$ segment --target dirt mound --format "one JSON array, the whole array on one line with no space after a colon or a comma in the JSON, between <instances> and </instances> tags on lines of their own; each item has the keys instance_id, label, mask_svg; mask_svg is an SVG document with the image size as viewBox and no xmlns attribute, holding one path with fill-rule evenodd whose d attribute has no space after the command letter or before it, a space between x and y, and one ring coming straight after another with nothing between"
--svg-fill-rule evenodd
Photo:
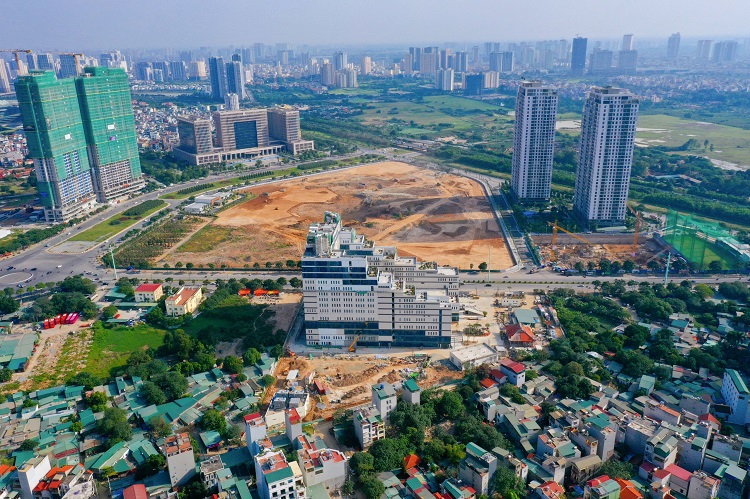
<instances>
[{"instance_id":1,"label":"dirt mound","mask_svg":"<svg viewBox=\"0 0 750 499\"><path fill-rule=\"evenodd\" d=\"M469 227L468 227L464 225L457 228L453 231L447 232L449 231L443 232L444 235L448 237L453 238L459 237L464 235L469 231Z\"/></svg>"}]
</instances>

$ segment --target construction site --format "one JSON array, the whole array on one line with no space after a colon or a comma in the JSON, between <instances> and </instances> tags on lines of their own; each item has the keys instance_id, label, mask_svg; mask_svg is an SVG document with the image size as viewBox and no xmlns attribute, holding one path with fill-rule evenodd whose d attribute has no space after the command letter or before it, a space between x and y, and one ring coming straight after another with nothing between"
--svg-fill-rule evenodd
<instances>
[{"instance_id":1,"label":"construction site","mask_svg":"<svg viewBox=\"0 0 750 499\"><path fill-rule=\"evenodd\" d=\"M462 378L462 373L445 365L444 361L434 362L427 354L371 355L343 354L336 354L304 357L295 355L281 358L276 371L277 383L273 390L269 390L264 397L264 402L270 401L275 391L286 387L286 377L294 370L296 379L310 379L314 385L312 410L305 416L306 421L322 418L330 418L336 412L364 404L371 399L371 385L388 381L397 385L409 378L414 378L423 389L433 387Z\"/></svg>"}]
</instances>

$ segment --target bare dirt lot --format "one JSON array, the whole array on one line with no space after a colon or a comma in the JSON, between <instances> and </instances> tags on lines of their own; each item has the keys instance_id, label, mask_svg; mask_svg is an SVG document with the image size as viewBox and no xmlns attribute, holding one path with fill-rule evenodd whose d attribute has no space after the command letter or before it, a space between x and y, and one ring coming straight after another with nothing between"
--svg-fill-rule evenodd
<instances>
[{"instance_id":1,"label":"bare dirt lot","mask_svg":"<svg viewBox=\"0 0 750 499\"><path fill-rule=\"evenodd\" d=\"M597 265L603 259L622 262L630 259L637 265L644 265L655 255L663 250L653 239L640 241L636 252L634 254L632 244L593 244L587 245L577 241L573 244L557 244L556 259L560 265L572 268L576 262L581 262L586 266L590 261ZM540 251L546 261L551 257L552 248L551 244L540 244Z\"/></svg>"},{"instance_id":2,"label":"bare dirt lot","mask_svg":"<svg viewBox=\"0 0 750 499\"><path fill-rule=\"evenodd\" d=\"M225 264L231 266L300 259L303 252L306 233L310 223L321 221L326 210L341 213L344 224L355 228L378 245L396 246L402 255L464 268L486 261L491 247L491 267L497 269L510 268L512 263L506 243L494 218L482 187L473 180L396 162L384 162L343 171L247 189L255 198L222 212L212 224L193 237L204 241L187 241L193 251L187 252L178 248L179 260L196 264Z\"/></svg>"},{"instance_id":3,"label":"bare dirt lot","mask_svg":"<svg viewBox=\"0 0 750 499\"><path fill-rule=\"evenodd\" d=\"M325 404L325 409L316 408L305 418L309 420L332 416L334 412L364 404L371 399L371 385L381 382L399 383L418 372L417 382L424 389L436 386L462 377L463 373L439 364L431 364L425 367L426 359L407 356L374 356L339 354L307 358L297 357L293 358L287 357L280 359L275 375L281 384L290 370L299 370L299 378L304 378L314 371L316 379L324 383L328 389L328 394L321 396L316 395L315 406L319 403Z\"/></svg>"}]
</instances>

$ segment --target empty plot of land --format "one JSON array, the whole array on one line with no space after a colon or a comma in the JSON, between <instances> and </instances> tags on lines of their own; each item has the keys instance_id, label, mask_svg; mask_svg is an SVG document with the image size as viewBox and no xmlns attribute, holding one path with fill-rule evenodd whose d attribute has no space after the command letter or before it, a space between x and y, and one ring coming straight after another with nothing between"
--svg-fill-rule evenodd
<instances>
[{"instance_id":1,"label":"empty plot of land","mask_svg":"<svg viewBox=\"0 0 750 499\"><path fill-rule=\"evenodd\" d=\"M473 180L396 162L384 162L338 172L247 189L255 198L220 213L217 219L177 250L181 262L225 264L231 266L301 259L309 224L321 221L326 210L341 213L344 224L353 227L379 245L396 246L402 255L464 268L487 261L491 248L491 268L504 269L513 266L506 244L481 186Z\"/></svg>"}]
</instances>

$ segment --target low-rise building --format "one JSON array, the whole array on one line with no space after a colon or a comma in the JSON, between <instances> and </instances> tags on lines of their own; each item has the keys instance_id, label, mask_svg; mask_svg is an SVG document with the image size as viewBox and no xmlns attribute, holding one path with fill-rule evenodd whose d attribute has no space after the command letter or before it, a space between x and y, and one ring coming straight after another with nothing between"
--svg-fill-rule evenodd
<instances>
[{"instance_id":1,"label":"low-rise building","mask_svg":"<svg viewBox=\"0 0 750 499\"><path fill-rule=\"evenodd\" d=\"M497 457L473 443L469 443L466 447L466 456L461 462L459 466L459 478L464 482L470 484L478 494L486 495L489 493L491 482L497 468Z\"/></svg>"},{"instance_id":2,"label":"low-rise building","mask_svg":"<svg viewBox=\"0 0 750 499\"><path fill-rule=\"evenodd\" d=\"M200 287L182 287L174 294L168 297L165 302L166 310L166 315L172 317L180 316L193 313L198 307L202 299L202 291Z\"/></svg>"},{"instance_id":3,"label":"low-rise building","mask_svg":"<svg viewBox=\"0 0 750 499\"><path fill-rule=\"evenodd\" d=\"M565 496L565 491L561 485L554 481L548 481L538 486L534 491L535 496L541 499L563 499Z\"/></svg>"},{"instance_id":4,"label":"low-rise building","mask_svg":"<svg viewBox=\"0 0 750 499\"><path fill-rule=\"evenodd\" d=\"M306 499L307 495L301 470L297 462L288 463L282 451L266 449L254 457L257 489L261 499Z\"/></svg>"},{"instance_id":5,"label":"low-rise building","mask_svg":"<svg viewBox=\"0 0 750 499\"><path fill-rule=\"evenodd\" d=\"M172 487L185 485L196 473L196 469L194 455L192 445L189 434L186 432L166 437L162 450L163 454L167 456L167 467Z\"/></svg>"},{"instance_id":6,"label":"low-rise building","mask_svg":"<svg viewBox=\"0 0 750 499\"><path fill-rule=\"evenodd\" d=\"M584 499L619 499L621 489L619 483L605 474L587 482L584 491Z\"/></svg>"},{"instance_id":7,"label":"low-rise building","mask_svg":"<svg viewBox=\"0 0 750 499\"><path fill-rule=\"evenodd\" d=\"M661 422L663 421L675 425L680 425L681 415L680 413L653 399L648 399L644 407L644 416L651 419Z\"/></svg>"},{"instance_id":8,"label":"low-rise building","mask_svg":"<svg viewBox=\"0 0 750 499\"><path fill-rule=\"evenodd\" d=\"M354 430L360 445L363 450L367 449L374 441L385 438L385 431L386 425L378 410L374 407L367 407L354 412L353 418Z\"/></svg>"},{"instance_id":9,"label":"low-rise building","mask_svg":"<svg viewBox=\"0 0 750 499\"><path fill-rule=\"evenodd\" d=\"M453 350L450 355L450 360L456 368L463 370L472 367L476 367L483 364L491 364L497 362L505 352L504 349L496 349L491 346L484 343Z\"/></svg>"},{"instance_id":10,"label":"low-rise building","mask_svg":"<svg viewBox=\"0 0 750 499\"><path fill-rule=\"evenodd\" d=\"M579 484L589 479L598 471L602 464L602 462L598 455L593 454L582 457L573 460L570 469L570 477L572 482Z\"/></svg>"},{"instance_id":11,"label":"low-rise building","mask_svg":"<svg viewBox=\"0 0 750 499\"><path fill-rule=\"evenodd\" d=\"M134 290L135 302L141 303L144 302L157 302L163 295L163 289L162 284L156 283L145 283L140 285Z\"/></svg>"},{"instance_id":12,"label":"low-rise building","mask_svg":"<svg viewBox=\"0 0 750 499\"><path fill-rule=\"evenodd\" d=\"M726 469L722 478L717 497L720 499L743 499L745 492L748 487L747 478L747 471L734 464L732 464Z\"/></svg>"},{"instance_id":13,"label":"low-rise building","mask_svg":"<svg viewBox=\"0 0 750 499\"><path fill-rule=\"evenodd\" d=\"M525 383L525 371L526 369L524 365L508 358L501 360L500 367L500 371L507 376L508 381L515 386L519 387Z\"/></svg>"},{"instance_id":14,"label":"low-rise building","mask_svg":"<svg viewBox=\"0 0 750 499\"><path fill-rule=\"evenodd\" d=\"M679 441L674 431L664 427L660 427L646 443L644 454L644 459L662 468L666 468L670 465L675 463L679 446Z\"/></svg>"},{"instance_id":15,"label":"low-rise building","mask_svg":"<svg viewBox=\"0 0 750 499\"><path fill-rule=\"evenodd\" d=\"M383 382L372 386L371 390L372 402L373 406L377 409L384 420L386 421L391 411L395 409L397 402L396 392L394 387L391 383Z\"/></svg>"},{"instance_id":16,"label":"low-rise building","mask_svg":"<svg viewBox=\"0 0 750 499\"><path fill-rule=\"evenodd\" d=\"M403 384L402 394L401 398L407 403L416 405L420 405L421 393L421 389L413 378L408 378Z\"/></svg>"},{"instance_id":17,"label":"low-rise building","mask_svg":"<svg viewBox=\"0 0 750 499\"><path fill-rule=\"evenodd\" d=\"M689 483L689 487L687 495L687 499L711 499L717 496L719 490L720 480L702 471L697 471L692 474Z\"/></svg>"},{"instance_id":18,"label":"low-rise building","mask_svg":"<svg viewBox=\"0 0 750 499\"><path fill-rule=\"evenodd\" d=\"M346 480L347 468L347 461L345 455L340 451L328 448L320 438L313 438L306 435L297 436L294 446L297 452L299 466L302 472L304 484L308 487L319 484L334 490L339 490Z\"/></svg>"}]
</instances>

